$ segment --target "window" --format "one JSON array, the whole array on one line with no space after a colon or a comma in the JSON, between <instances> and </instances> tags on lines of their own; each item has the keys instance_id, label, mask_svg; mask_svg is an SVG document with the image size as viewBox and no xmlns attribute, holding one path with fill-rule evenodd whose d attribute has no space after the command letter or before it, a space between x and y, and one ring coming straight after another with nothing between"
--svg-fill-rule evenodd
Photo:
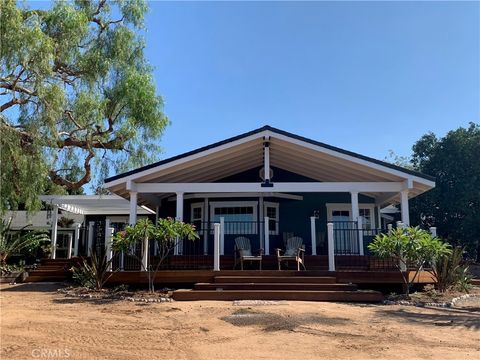
<instances>
[{"instance_id":1,"label":"window","mask_svg":"<svg viewBox=\"0 0 480 360\"><path fill-rule=\"evenodd\" d=\"M211 219L212 223L220 222L220 218L224 217L225 234L257 234L257 202L245 202L239 201L237 202L211 202Z\"/></svg>"},{"instance_id":2,"label":"window","mask_svg":"<svg viewBox=\"0 0 480 360\"><path fill-rule=\"evenodd\" d=\"M327 211L327 221L342 222L352 222L351 211L351 204L345 203L326 203ZM359 215L362 219L363 228L366 230L370 230L375 229L376 224L374 216L374 212L375 204L359 204Z\"/></svg>"},{"instance_id":3,"label":"window","mask_svg":"<svg viewBox=\"0 0 480 360\"><path fill-rule=\"evenodd\" d=\"M372 213L370 208L360 208L359 210L359 214L362 219L362 225L363 229L368 230L372 230L372 219L371 215Z\"/></svg>"},{"instance_id":4,"label":"window","mask_svg":"<svg viewBox=\"0 0 480 360\"><path fill-rule=\"evenodd\" d=\"M278 235L279 233L279 205L280 204L276 203L265 202L264 205L264 213L269 219L268 226L270 236L271 235Z\"/></svg>"},{"instance_id":5,"label":"window","mask_svg":"<svg viewBox=\"0 0 480 360\"><path fill-rule=\"evenodd\" d=\"M203 211L204 203L195 203L191 205L191 223L195 226L197 230L200 230L204 227L202 226L203 220Z\"/></svg>"}]
</instances>

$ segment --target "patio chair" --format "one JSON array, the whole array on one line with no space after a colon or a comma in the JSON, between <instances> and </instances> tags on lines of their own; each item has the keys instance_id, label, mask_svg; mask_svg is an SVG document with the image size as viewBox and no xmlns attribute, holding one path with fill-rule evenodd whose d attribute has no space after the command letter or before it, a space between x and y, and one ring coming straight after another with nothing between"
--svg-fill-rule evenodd
<instances>
[{"instance_id":1,"label":"patio chair","mask_svg":"<svg viewBox=\"0 0 480 360\"><path fill-rule=\"evenodd\" d=\"M255 261L259 262L259 269L262 270L262 261L263 249L259 249L256 253L259 255L253 255L249 238L243 237L235 237L234 262L234 270L239 262L242 271L243 269L243 265L244 261Z\"/></svg>"},{"instance_id":2,"label":"patio chair","mask_svg":"<svg viewBox=\"0 0 480 360\"><path fill-rule=\"evenodd\" d=\"M281 270L281 265L282 261L288 262L289 261L295 261L297 264L297 270L300 271L300 264L305 271L306 269L304 264L304 260L305 246L301 237L290 237L286 243L286 247L285 252L281 249L276 248L278 265L278 270Z\"/></svg>"}]
</instances>

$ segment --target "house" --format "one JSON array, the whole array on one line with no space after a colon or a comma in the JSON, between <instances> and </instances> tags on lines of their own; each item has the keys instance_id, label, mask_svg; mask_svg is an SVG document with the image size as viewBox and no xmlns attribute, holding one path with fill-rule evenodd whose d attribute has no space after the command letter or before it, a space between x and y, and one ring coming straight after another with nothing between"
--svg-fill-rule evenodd
<instances>
[{"instance_id":1,"label":"house","mask_svg":"<svg viewBox=\"0 0 480 360\"><path fill-rule=\"evenodd\" d=\"M358 260L368 256L367 245L374 235L386 228L390 215L382 216L382 209L392 205L400 205L402 224L409 225L409 200L433 188L436 182L432 177L268 126L264 127L106 179L105 186L113 193L129 201L130 206L128 222L133 225L137 220L139 206L153 210L156 217L172 217L195 224L200 235L200 241L188 242L179 239L172 258L183 259L182 266L187 268L199 266L219 269L222 263L217 257L232 257L234 250L234 239L239 236L249 237L255 248L263 248L266 256L274 256L274 248L283 247L286 239L295 235L303 239L308 257L307 266L327 267L333 271L336 266L348 266L349 262L368 267L368 263ZM214 236L214 223L220 224L218 245ZM118 266L125 266L123 257ZM155 249L150 249L150 254L155 255Z\"/></svg>"},{"instance_id":2,"label":"house","mask_svg":"<svg viewBox=\"0 0 480 360\"><path fill-rule=\"evenodd\" d=\"M7 211L3 216L4 220L11 220L10 227L11 231L32 230L49 232L51 237L54 251L50 252L52 258L67 258L80 255L89 255L88 249L104 246L105 229L112 227L116 229L123 228L129 219L130 203L122 197L114 195L44 195L39 197L51 210L42 210L32 214L25 211ZM155 213L151 209L139 206L136 210L139 216L147 216Z\"/></svg>"}]
</instances>

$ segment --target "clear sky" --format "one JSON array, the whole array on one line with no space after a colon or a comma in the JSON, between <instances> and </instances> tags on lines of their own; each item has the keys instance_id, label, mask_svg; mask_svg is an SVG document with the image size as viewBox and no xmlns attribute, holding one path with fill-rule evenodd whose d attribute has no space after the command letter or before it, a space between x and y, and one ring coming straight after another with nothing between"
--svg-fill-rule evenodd
<instances>
[{"instance_id":1,"label":"clear sky","mask_svg":"<svg viewBox=\"0 0 480 360\"><path fill-rule=\"evenodd\" d=\"M267 124L320 141L381 159L392 149L400 155L410 155L413 143L428 130L443 136L448 130L467 125L469 121L480 122L480 2L256 2L151 2L146 22L146 55L154 68L158 91L166 101L165 111L172 122L161 141L165 151L163 157L175 155Z\"/></svg>"}]
</instances>

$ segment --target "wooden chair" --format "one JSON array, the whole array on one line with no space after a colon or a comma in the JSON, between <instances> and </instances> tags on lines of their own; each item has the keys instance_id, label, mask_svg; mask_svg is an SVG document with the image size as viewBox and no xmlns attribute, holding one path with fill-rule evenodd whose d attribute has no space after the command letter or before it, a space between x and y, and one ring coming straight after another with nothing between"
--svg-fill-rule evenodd
<instances>
[{"instance_id":1,"label":"wooden chair","mask_svg":"<svg viewBox=\"0 0 480 360\"><path fill-rule=\"evenodd\" d=\"M235 237L234 262L234 270L239 262L242 271L243 269L243 261L255 261L259 262L259 269L262 270L262 261L263 249L259 249L257 252L258 255L253 255L249 238L243 237Z\"/></svg>"},{"instance_id":2,"label":"wooden chair","mask_svg":"<svg viewBox=\"0 0 480 360\"><path fill-rule=\"evenodd\" d=\"M281 249L276 248L278 265L278 270L281 270L281 262L284 261L288 262L289 261L295 261L297 264L297 270L300 271L300 264L305 271L306 269L304 264L304 260L305 246L303 243L303 239L299 237L292 237L287 240L286 245L286 250L284 251Z\"/></svg>"}]
</instances>

